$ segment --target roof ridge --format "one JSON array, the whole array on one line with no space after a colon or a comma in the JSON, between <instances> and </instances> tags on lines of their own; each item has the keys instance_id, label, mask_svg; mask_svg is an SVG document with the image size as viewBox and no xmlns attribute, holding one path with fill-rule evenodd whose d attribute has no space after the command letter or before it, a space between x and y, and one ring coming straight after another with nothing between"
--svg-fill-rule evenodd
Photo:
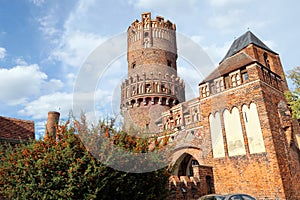
<instances>
[{"instance_id":1,"label":"roof ridge","mask_svg":"<svg viewBox=\"0 0 300 200\"><path fill-rule=\"evenodd\" d=\"M250 31L248 29L248 31L236 39L234 41L228 51L224 58L223 58L219 64L220 64L226 59L234 55L246 47L250 44L253 44L261 48L276 54L278 54L272 50L265 44L255 35Z\"/></svg>"}]
</instances>

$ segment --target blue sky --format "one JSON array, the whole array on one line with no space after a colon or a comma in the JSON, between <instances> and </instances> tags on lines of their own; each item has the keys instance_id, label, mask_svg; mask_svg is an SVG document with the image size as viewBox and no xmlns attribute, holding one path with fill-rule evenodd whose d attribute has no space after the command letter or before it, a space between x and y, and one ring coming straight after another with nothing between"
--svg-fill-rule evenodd
<instances>
[{"instance_id":1,"label":"blue sky","mask_svg":"<svg viewBox=\"0 0 300 200\"><path fill-rule=\"evenodd\" d=\"M300 6L298 1L261 0L175 0L171 1L163 0L111 0L107 1L93 0L0 0L0 115L17 118L34 120L38 136L43 134L47 112L53 110L60 111L63 118L67 117L69 112L72 108L74 85L80 70L91 53L100 45L106 42L111 38L126 31L129 25L136 19L140 19L141 13L151 11L153 19L156 15L163 16L176 24L177 32L186 36L198 44L209 56L215 65L224 57L234 39L240 36L249 29L274 51L279 53L285 71L299 65L299 43L300 28L297 13ZM126 58L123 54L108 67L94 92L95 101L94 110L84 110L88 113L93 112L101 116L117 112L119 91L119 84L126 75ZM187 87L193 88L194 96L197 95L197 82L201 81L199 77L192 72L188 62L179 59L179 75L187 81Z\"/></svg>"}]
</instances>

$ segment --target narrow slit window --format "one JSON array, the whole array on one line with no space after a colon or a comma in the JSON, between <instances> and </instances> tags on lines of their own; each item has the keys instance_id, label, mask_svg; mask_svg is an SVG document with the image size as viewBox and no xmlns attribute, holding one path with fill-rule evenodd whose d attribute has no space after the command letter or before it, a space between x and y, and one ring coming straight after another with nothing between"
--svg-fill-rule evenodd
<instances>
[{"instance_id":1,"label":"narrow slit window","mask_svg":"<svg viewBox=\"0 0 300 200\"><path fill-rule=\"evenodd\" d=\"M167 64L169 67L172 67L172 62L169 60L168 59Z\"/></svg>"},{"instance_id":2,"label":"narrow slit window","mask_svg":"<svg viewBox=\"0 0 300 200\"><path fill-rule=\"evenodd\" d=\"M248 122L247 115L246 111L245 113L244 111L245 122Z\"/></svg>"}]
</instances>

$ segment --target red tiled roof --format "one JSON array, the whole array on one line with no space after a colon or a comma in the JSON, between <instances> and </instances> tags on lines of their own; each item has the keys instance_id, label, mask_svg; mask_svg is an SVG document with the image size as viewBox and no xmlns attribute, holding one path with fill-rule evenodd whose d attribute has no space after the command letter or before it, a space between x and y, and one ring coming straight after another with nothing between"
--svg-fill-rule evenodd
<instances>
[{"instance_id":1,"label":"red tiled roof","mask_svg":"<svg viewBox=\"0 0 300 200\"><path fill-rule=\"evenodd\" d=\"M245 53L243 52L239 52L231 57L226 59L210 74L199 84L202 84L209 81L236 70L242 67L250 64L254 62L257 62Z\"/></svg>"},{"instance_id":2,"label":"red tiled roof","mask_svg":"<svg viewBox=\"0 0 300 200\"><path fill-rule=\"evenodd\" d=\"M29 139L29 138L33 139L35 138L34 127L34 123L33 121L17 119L13 118L4 117L0 116L0 140L3 141L10 141L23 140L25 141Z\"/></svg>"}]
</instances>

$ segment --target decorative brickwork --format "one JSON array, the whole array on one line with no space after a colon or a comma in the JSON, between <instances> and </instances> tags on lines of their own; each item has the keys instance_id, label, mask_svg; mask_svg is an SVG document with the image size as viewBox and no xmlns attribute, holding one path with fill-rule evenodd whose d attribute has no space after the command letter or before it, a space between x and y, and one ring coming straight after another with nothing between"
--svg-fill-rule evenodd
<instances>
[{"instance_id":1,"label":"decorative brickwork","mask_svg":"<svg viewBox=\"0 0 300 200\"><path fill-rule=\"evenodd\" d=\"M177 64L176 28L174 24L169 21L165 21L163 17L156 17L156 19L151 19L151 13L143 13L141 21L136 20L128 29L128 52L127 56L128 66L128 78L123 83L121 89L121 108L124 119L125 128L128 129L132 126L138 129L151 132L158 132L160 128L156 125L161 122L161 113L176 105L181 102L185 101L184 83L177 75Z\"/></svg>"},{"instance_id":2,"label":"decorative brickwork","mask_svg":"<svg viewBox=\"0 0 300 200\"><path fill-rule=\"evenodd\" d=\"M151 13L143 13L142 22L136 21L128 28L128 79L123 82L121 104L126 126L132 123L142 128L146 125L153 131L171 130L170 142L174 144L174 152L172 156L173 175L170 179L170 199L196 199L203 195L211 193L246 193L252 195L258 199L300 199L300 152L299 148L300 134L299 123L291 118L291 114L283 92L288 89L279 55L270 49L254 35L249 31L234 41L227 54L218 67L199 84L199 97L188 101L184 101L184 83L177 77L176 54L175 25L168 21L164 22L163 18L159 17L151 21Z\"/></svg>"}]
</instances>

